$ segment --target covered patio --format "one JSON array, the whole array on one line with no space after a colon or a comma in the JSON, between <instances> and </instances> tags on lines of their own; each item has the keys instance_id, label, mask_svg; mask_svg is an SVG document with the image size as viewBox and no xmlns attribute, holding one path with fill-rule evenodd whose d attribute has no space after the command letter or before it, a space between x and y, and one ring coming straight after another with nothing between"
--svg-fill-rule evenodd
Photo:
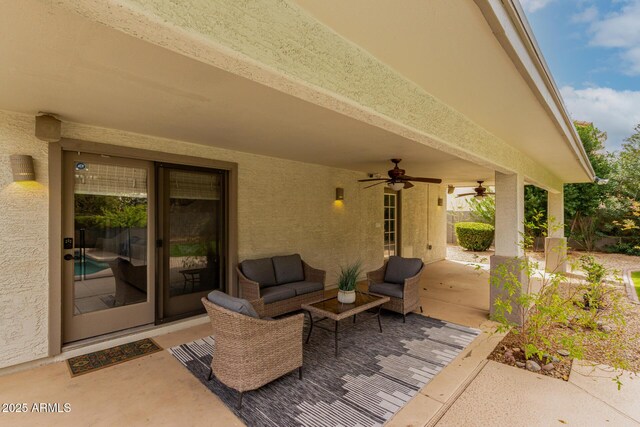
<instances>
[{"instance_id":1,"label":"covered patio","mask_svg":"<svg viewBox=\"0 0 640 427\"><path fill-rule=\"evenodd\" d=\"M3 414L2 419L14 426L28 426L37 424L58 425L178 425L188 419L190 425L212 425L239 426L244 425L222 402L192 375L167 351L163 351L75 378L70 377L66 362L61 361L0 377L0 400L26 402L62 402L71 404L72 412L55 414ZM420 295L425 315L483 330L482 334L477 338L390 421L388 425L423 425L451 400L501 339L501 335L493 333L493 324L488 319L488 273L475 271L472 267L452 261L440 261L427 266L422 278ZM204 318L202 324L179 331L153 337L158 344L167 348L211 335L211 325ZM128 340L154 335L148 332L131 335Z\"/></svg>"},{"instance_id":2,"label":"covered patio","mask_svg":"<svg viewBox=\"0 0 640 427\"><path fill-rule=\"evenodd\" d=\"M390 254L410 258L425 268L418 294L424 312L408 316L432 323L417 331L449 327L479 334L471 343L451 332L459 351L442 354L426 383L389 424L423 424L446 411L500 339L489 317L496 290L489 288L489 271L446 260L446 187L471 187L478 179L496 188L496 240L492 268L524 256L520 243L524 217L524 186L530 184L549 190L549 212L562 219L563 184L593 180L593 171L517 1L411 1L399 7L393 2L296 0L171 2L139 0L62 0L55 3L29 0L6 6L0 22L11 36L0 40L0 139L4 155L31 155L35 163L34 185L21 185L7 173L0 176L0 205L10 207L0 218L4 266L0 344L0 396L4 402L68 402L74 410L59 414L2 414L13 424L149 424L240 425L240 419L165 349L208 336L212 330L199 299L215 288L226 296L240 296L238 262L294 254L323 272L320 294L334 295L341 268L360 259L364 273L378 269ZM140 257L132 257L131 240L112 248L120 263L120 282L139 285L140 297L118 305L112 284L102 290L74 287L71 264L78 246L79 183L86 179L121 180L121 186L134 189L141 214ZM151 336L166 350L70 379L64 359ZM176 207L193 205L194 195L178 194L177 172L198 174L215 184L198 220L191 216L170 216ZM385 178L392 159L401 159L407 177L370 188L361 180ZM173 225L201 222L216 233L187 235L171 241ZM187 251L177 250L177 245L201 247L195 256L215 269L189 264ZM547 241L550 252L563 247L563 236L556 232ZM84 290L92 300L86 311L73 303ZM101 196L134 198L112 188ZM101 205L90 214L105 215ZM394 349L404 344L400 332ZM171 292L171 281L183 291ZM403 366L402 352L394 362Z\"/></svg>"}]
</instances>

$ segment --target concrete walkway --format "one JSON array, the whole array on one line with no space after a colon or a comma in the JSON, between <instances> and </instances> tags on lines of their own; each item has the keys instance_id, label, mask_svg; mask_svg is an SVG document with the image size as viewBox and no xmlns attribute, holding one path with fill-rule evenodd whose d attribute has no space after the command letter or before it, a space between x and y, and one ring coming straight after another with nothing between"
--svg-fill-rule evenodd
<instances>
[{"instance_id":1,"label":"concrete walkway","mask_svg":"<svg viewBox=\"0 0 640 427\"><path fill-rule=\"evenodd\" d=\"M424 425L435 425L439 427L476 426L559 426L563 425L584 426L640 426L640 378L632 380L630 375L626 374L623 380L625 384L620 392L612 379L612 371L602 367L593 371L589 364L576 362L577 368L573 371L568 382L532 373L492 361L488 361L453 404L438 418L433 419Z\"/></svg>"}]
</instances>

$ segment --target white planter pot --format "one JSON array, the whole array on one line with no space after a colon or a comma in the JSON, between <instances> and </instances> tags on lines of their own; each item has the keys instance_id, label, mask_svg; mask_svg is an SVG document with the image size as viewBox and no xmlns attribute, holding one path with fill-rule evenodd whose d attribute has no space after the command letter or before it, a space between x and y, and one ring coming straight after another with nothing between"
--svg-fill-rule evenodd
<instances>
[{"instance_id":1,"label":"white planter pot","mask_svg":"<svg viewBox=\"0 0 640 427\"><path fill-rule=\"evenodd\" d=\"M356 294L355 291L343 291L339 290L338 292L338 296L337 297L338 301L344 304L350 304L354 303L356 298Z\"/></svg>"}]
</instances>

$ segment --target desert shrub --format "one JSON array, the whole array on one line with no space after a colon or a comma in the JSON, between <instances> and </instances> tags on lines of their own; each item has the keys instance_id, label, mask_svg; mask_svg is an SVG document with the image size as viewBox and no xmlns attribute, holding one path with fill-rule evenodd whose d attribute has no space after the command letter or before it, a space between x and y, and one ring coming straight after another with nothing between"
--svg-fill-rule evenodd
<instances>
[{"instance_id":1,"label":"desert shrub","mask_svg":"<svg viewBox=\"0 0 640 427\"><path fill-rule=\"evenodd\" d=\"M474 251L484 251L488 249L493 241L494 235L494 228L491 224L472 222L461 222L455 224L455 231L458 242L464 249Z\"/></svg>"}]
</instances>

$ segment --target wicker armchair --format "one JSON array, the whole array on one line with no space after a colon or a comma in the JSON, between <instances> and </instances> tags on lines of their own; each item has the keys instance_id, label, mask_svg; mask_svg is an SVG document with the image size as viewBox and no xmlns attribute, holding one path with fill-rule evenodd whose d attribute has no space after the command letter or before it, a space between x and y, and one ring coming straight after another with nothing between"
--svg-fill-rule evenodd
<instances>
[{"instance_id":1,"label":"wicker armchair","mask_svg":"<svg viewBox=\"0 0 640 427\"><path fill-rule=\"evenodd\" d=\"M244 392L256 389L298 368L299 378L302 379L303 352L302 340L304 317L302 313L281 319L275 320L258 319L228 310L210 302L207 298L202 298L202 302L210 318L215 342L214 352L209 375L209 381L214 374L223 384L240 392L236 408L241 409ZM264 310L262 299L250 302L261 317Z\"/></svg>"},{"instance_id":2,"label":"wicker armchair","mask_svg":"<svg viewBox=\"0 0 640 427\"><path fill-rule=\"evenodd\" d=\"M419 284L422 273L424 269L424 265L421 266L418 272L411 277L405 278L402 284L393 284L385 283L385 275L389 261L387 259L381 268L367 273L368 289L369 293L382 295L390 297L390 301L382 306L382 308L399 313L403 315L403 322L406 322L406 314L407 314L419 308L422 314L423 309L420 303L419 292ZM386 289L381 289L380 284L387 285Z\"/></svg>"}]
</instances>

